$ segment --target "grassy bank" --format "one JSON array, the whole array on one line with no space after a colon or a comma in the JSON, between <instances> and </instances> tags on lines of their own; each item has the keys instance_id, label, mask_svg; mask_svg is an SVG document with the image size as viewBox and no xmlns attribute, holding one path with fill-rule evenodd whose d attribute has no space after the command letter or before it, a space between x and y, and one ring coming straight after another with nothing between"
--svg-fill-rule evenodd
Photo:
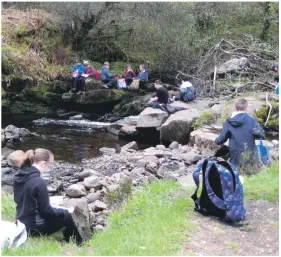
<instances>
[{"instance_id":1,"label":"grassy bank","mask_svg":"<svg viewBox=\"0 0 281 257\"><path fill-rule=\"evenodd\" d=\"M263 171L256 175L255 176L245 177L244 190L245 197L257 200L267 200L273 202L278 202L279 198L279 162L274 162L267 168Z\"/></svg>"},{"instance_id":2,"label":"grassy bank","mask_svg":"<svg viewBox=\"0 0 281 257\"><path fill-rule=\"evenodd\" d=\"M82 247L78 248L75 244L68 244L62 245L55 241L54 236L37 238L29 238L25 245L17 249L5 250L2 255L172 255L177 253L184 239L184 237L192 228L189 221L187 210L191 210L192 204L190 197L190 193L180 188L176 183L169 181L160 181L155 183L149 184L134 193L121 211L114 211L110 216L106 230L93 236L93 238ZM15 213L15 205L11 196L2 193L2 216L4 220L13 220Z\"/></svg>"}]
</instances>

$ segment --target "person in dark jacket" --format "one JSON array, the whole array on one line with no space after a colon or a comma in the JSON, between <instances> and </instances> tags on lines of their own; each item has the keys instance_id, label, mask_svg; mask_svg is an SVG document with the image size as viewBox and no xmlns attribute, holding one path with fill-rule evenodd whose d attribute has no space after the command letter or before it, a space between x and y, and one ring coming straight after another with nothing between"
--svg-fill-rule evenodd
<instances>
[{"instance_id":1,"label":"person in dark jacket","mask_svg":"<svg viewBox=\"0 0 281 257\"><path fill-rule=\"evenodd\" d=\"M110 64L108 63L110 62L104 62L104 63L101 69L101 82L102 80L105 84L104 87L106 88L117 87L117 79L114 77L117 76L113 73L109 71Z\"/></svg>"},{"instance_id":2,"label":"person in dark jacket","mask_svg":"<svg viewBox=\"0 0 281 257\"><path fill-rule=\"evenodd\" d=\"M160 80L156 80L154 84L156 89L156 94L153 98L152 97L148 103L148 106L154 107L158 108L160 104L167 104L168 102L169 95L167 89L162 86L162 82Z\"/></svg>"},{"instance_id":3,"label":"person in dark jacket","mask_svg":"<svg viewBox=\"0 0 281 257\"><path fill-rule=\"evenodd\" d=\"M249 152L252 157L251 160L254 164L255 155L254 157L255 145L255 137L264 138L264 132L255 118L246 113L246 111L248 104L247 100L241 98L236 100L235 105L235 111L232 115L224 124L221 135L216 138L215 142L219 145L225 143L229 138L230 161L233 165L238 166L241 161L241 157L243 152Z\"/></svg>"},{"instance_id":4,"label":"person in dark jacket","mask_svg":"<svg viewBox=\"0 0 281 257\"><path fill-rule=\"evenodd\" d=\"M124 70L122 77L125 78L125 81L128 88L131 84L133 80L136 76L136 75L133 70L131 66L132 65L127 65L127 66Z\"/></svg>"},{"instance_id":5,"label":"person in dark jacket","mask_svg":"<svg viewBox=\"0 0 281 257\"><path fill-rule=\"evenodd\" d=\"M63 232L65 241L69 241L70 237L74 236L77 244L81 244L82 239L74 222L71 215L66 209L54 208L50 205L50 201L46 183L42 177L41 179L41 172L48 170L54 159L54 155L48 150L39 148L35 150L28 150L25 155L22 166L18 173L14 177L14 200L16 204L16 218L25 225L28 232L32 235L48 235L58 231L62 228L65 228Z\"/></svg>"}]
</instances>

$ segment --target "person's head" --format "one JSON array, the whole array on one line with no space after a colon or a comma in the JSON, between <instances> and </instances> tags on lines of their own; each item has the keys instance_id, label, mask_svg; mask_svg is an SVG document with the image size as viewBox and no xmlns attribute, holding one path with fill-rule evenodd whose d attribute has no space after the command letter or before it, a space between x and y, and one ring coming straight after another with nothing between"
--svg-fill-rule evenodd
<instances>
[{"instance_id":1,"label":"person's head","mask_svg":"<svg viewBox=\"0 0 281 257\"><path fill-rule=\"evenodd\" d=\"M35 149L37 150L28 150L25 154L25 155L22 166L36 166L36 168L38 168L40 172L43 172L48 170L50 165L52 164L54 160L54 156L52 152L46 149L40 148Z\"/></svg>"},{"instance_id":2,"label":"person's head","mask_svg":"<svg viewBox=\"0 0 281 257\"><path fill-rule=\"evenodd\" d=\"M139 68L142 73L145 69L145 68L144 64L140 64L139 67Z\"/></svg>"},{"instance_id":3,"label":"person's head","mask_svg":"<svg viewBox=\"0 0 281 257\"><path fill-rule=\"evenodd\" d=\"M81 61L77 58L76 60L75 58L75 63L76 65L80 65L81 63Z\"/></svg>"},{"instance_id":4,"label":"person's head","mask_svg":"<svg viewBox=\"0 0 281 257\"><path fill-rule=\"evenodd\" d=\"M132 71L132 66L131 65L127 65L127 71Z\"/></svg>"},{"instance_id":5,"label":"person's head","mask_svg":"<svg viewBox=\"0 0 281 257\"><path fill-rule=\"evenodd\" d=\"M22 165L25 157L25 153L21 150L16 150L18 151L15 151L8 156L7 161L9 165L9 166L17 168L20 168Z\"/></svg>"},{"instance_id":6,"label":"person's head","mask_svg":"<svg viewBox=\"0 0 281 257\"><path fill-rule=\"evenodd\" d=\"M162 85L162 84L161 80L156 80L154 84L156 89L160 88Z\"/></svg>"},{"instance_id":7,"label":"person's head","mask_svg":"<svg viewBox=\"0 0 281 257\"><path fill-rule=\"evenodd\" d=\"M103 65L107 68L109 69L110 65L110 63L106 61L105 61Z\"/></svg>"},{"instance_id":8,"label":"person's head","mask_svg":"<svg viewBox=\"0 0 281 257\"><path fill-rule=\"evenodd\" d=\"M235 107L236 111L246 111L248 104L247 100L243 98L240 98L236 100L235 103Z\"/></svg>"},{"instance_id":9,"label":"person's head","mask_svg":"<svg viewBox=\"0 0 281 257\"><path fill-rule=\"evenodd\" d=\"M85 60L84 59L83 64L86 66L90 65L89 64L89 62Z\"/></svg>"}]
</instances>

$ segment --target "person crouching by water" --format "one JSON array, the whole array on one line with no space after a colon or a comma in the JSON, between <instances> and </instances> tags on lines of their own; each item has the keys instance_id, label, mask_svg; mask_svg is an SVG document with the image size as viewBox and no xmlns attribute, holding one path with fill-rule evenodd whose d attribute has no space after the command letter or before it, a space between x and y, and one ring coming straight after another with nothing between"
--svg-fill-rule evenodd
<instances>
[{"instance_id":1,"label":"person crouching by water","mask_svg":"<svg viewBox=\"0 0 281 257\"><path fill-rule=\"evenodd\" d=\"M46 149L38 148L35 150L28 150L25 155L22 165L18 173L14 177L14 200L16 204L16 218L25 225L27 230L32 236L45 235L49 235L60 230L61 228L65 228L63 232L64 238L68 243L72 235L79 246L82 242L82 239L76 227L71 215L66 209L54 208L50 205L50 199L46 183L40 175L48 170L54 159L53 153Z\"/></svg>"},{"instance_id":2,"label":"person crouching by water","mask_svg":"<svg viewBox=\"0 0 281 257\"><path fill-rule=\"evenodd\" d=\"M147 105L148 106L156 108L159 107L160 104L167 104L168 102L169 95L167 89L162 86L162 82L160 80L156 80L154 84L156 89L156 95L152 98L150 100Z\"/></svg>"},{"instance_id":3,"label":"person crouching by water","mask_svg":"<svg viewBox=\"0 0 281 257\"><path fill-rule=\"evenodd\" d=\"M114 87L117 88L117 79L115 78L116 76L115 74L109 71L110 64L106 60L103 65L101 69L101 81L105 83L104 87L106 88L110 88Z\"/></svg>"}]
</instances>

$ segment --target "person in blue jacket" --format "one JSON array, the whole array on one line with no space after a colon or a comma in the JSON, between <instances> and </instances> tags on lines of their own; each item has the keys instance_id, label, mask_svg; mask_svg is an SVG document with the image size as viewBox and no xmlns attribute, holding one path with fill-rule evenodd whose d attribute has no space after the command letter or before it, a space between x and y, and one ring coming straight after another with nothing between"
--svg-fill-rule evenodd
<instances>
[{"instance_id":1,"label":"person in blue jacket","mask_svg":"<svg viewBox=\"0 0 281 257\"><path fill-rule=\"evenodd\" d=\"M71 91L79 91L79 90L84 88L84 83L85 81L83 77L81 76L84 72L84 65L78 60L77 60L74 65L72 69L71 89Z\"/></svg>"},{"instance_id":2,"label":"person in blue jacket","mask_svg":"<svg viewBox=\"0 0 281 257\"><path fill-rule=\"evenodd\" d=\"M254 153L255 149L255 137L264 138L264 130L260 126L257 120L253 117L246 113L248 103L246 99L241 98L236 100L235 105L235 112L233 112L231 117L225 122L220 136L215 139L215 143L219 145L225 143L229 139L230 162L237 167L241 161L241 157L243 152L248 152L252 155L251 161L255 162L255 157Z\"/></svg>"},{"instance_id":3,"label":"person in blue jacket","mask_svg":"<svg viewBox=\"0 0 281 257\"><path fill-rule=\"evenodd\" d=\"M144 88L145 83L148 81L148 73L146 69L145 68L144 64L140 64L139 68L140 72L138 73L136 78L134 78L139 80L139 86L141 89L145 89Z\"/></svg>"},{"instance_id":4,"label":"person in blue jacket","mask_svg":"<svg viewBox=\"0 0 281 257\"><path fill-rule=\"evenodd\" d=\"M110 64L108 63L110 62L105 61L101 69L101 81L105 83L104 87L106 88L117 87L117 79L114 77L117 76L113 73L109 71Z\"/></svg>"}]
</instances>

